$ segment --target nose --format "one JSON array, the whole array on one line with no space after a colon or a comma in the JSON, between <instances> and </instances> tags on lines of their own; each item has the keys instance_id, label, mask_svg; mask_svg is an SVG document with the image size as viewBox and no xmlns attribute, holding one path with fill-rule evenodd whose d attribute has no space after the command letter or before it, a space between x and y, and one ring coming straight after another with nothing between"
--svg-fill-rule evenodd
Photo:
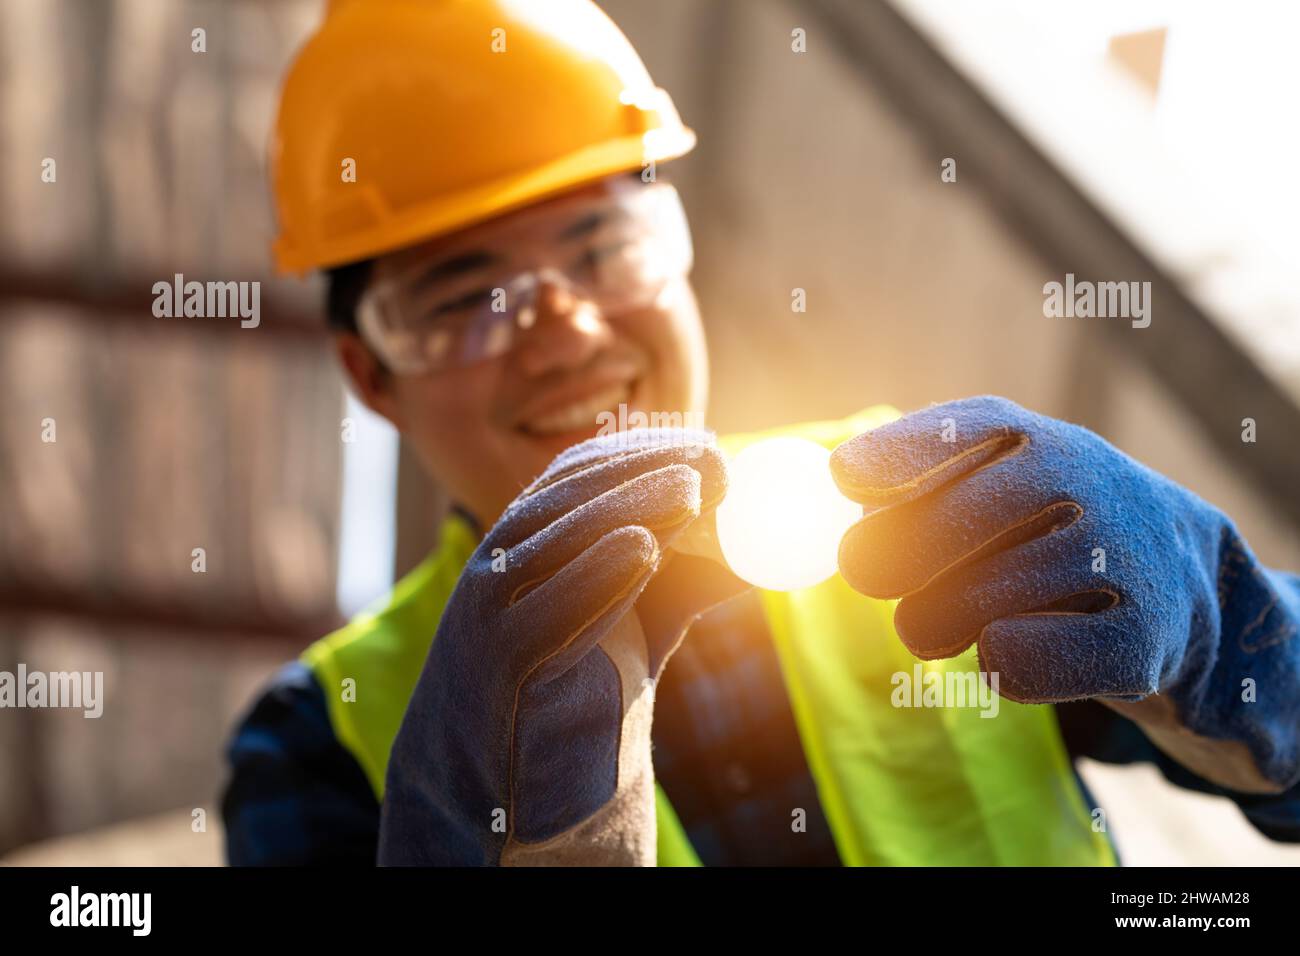
<instances>
[{"instance_id":1,"label":"nose","mask_svg":"<svg viewBox=\"0 0 1300 956\"><path fill-rule=\"evenodd\" d=\"M581 367L612 341L612 330L596 306L577 291L553 279L541 278L530 311L521 310L520 337L516 350L517 361L524 372L531 376L538 376L554 371Z\"/></svg>"}]
</instances>

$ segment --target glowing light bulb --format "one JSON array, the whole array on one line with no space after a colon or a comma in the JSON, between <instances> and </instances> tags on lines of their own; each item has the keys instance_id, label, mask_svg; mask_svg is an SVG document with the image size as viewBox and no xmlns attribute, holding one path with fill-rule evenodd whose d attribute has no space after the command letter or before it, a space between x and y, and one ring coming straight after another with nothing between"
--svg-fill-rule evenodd
<instances>
[{"instance_id":1,"label":"glowing light bulb","mask_svg":"<svg viewBox=\"0 0 1300 956\"><path fill-rule=\"evenodd\" d=\"M786 591L809 587L825 580L837 571L838 547L844 532L862 516L862 507L841 495L829 470L830 451L815 443L801 438L785 437L765 440L745 448L729 462L727 495L716 511L717 534L723 555L734 574L755 585L771 590Z\"/></svg>"}]
</instances>

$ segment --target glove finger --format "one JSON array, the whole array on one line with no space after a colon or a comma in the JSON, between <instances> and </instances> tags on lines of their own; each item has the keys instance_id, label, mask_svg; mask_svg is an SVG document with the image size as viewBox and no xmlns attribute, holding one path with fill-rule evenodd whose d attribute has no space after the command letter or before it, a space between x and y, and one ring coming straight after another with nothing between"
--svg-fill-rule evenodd
<instances>
[{"instance_id":1,"label":"glove finger","mask_svg":"<svg viewBox=\"0 0 1300 956\"><path fill-rule=\"evenodd\" d=\"M881 507L915 499L1018 451L1027 441L1026 434L1034 415L1007 399L986 396L941 404L912 414L841 443L831 455L831 472L844 495L870 507Z\"/></svg>"},{"instance_id":2,"label":"glove finger","mask_svg":"<svg viewBox=\"0 0 1300 956\"><path fill-rule=\"evenodd\" d=\"M981 669L996 676L999 695L1023 703L1054 703L1100 696L1135 699L1158 692L1161 656L1157 647L1148 645L1126 604L1098 613L1035 613L997 620L985 628L978 641Z\"/></svg>"},{"instance_id":3,"label":"glove finger","mask_svg":"<svg viewBox=\"0 0 1300 956\"><path fill-rule=\"evenodd\" d=\"M633 429L592 438L570 447L556 457L528 490L532 494L573 474L617 457L651 451L674 450L686 452L688 456L694 456L703 448L716 448L716 437L708 431L692 429Z\"/></svg>"},{"instance_id":4,"label":"glove finger","mask_svg":"<svg viewBox=\"0 0 1300 956\"><path fill-rule=\"evenodd\" d=\"M505 582L510 590L506 600L512 603L566 566L605 535L620 527L637 525L657 534L663 544L699 515L702 483L701 474L685 464L673 464L632 478L569 511L507 553Z\"/></svg>"},{"instance_id":5,"label":"glove finger","mask_svg":"<svg viewBox=\"0 0 1300 956\"><path fill-rule=\"evenodd\" d=\"M989 467L956 483L915 500L871 512L849 529L839 545L839 565L842 575L855 590L875 598L897 598L918 590L959 562L976 560L1014 547L1076 522L1083 513L1079 504L1059 499L1016 459Z\"/></svg>"},{"instance_id":6,"label":"glove finger","mask_svg":"<svg viewBox=\"0 0 1300 956\"><path fill-rule=\"evenodd\" d=\"M542 682L555 678L591 650L630 609L656 568L661 551L653 533L646 528L634 525L612 529L541 585L509 609L506 616L519 643L520 681L530 676Z\"/></svg>"},{"instance_id":7,"label":"glove finger","mask_svg":"<svg viewBox=\"0 0 1300 956\"><path fill-rule=\"evenodd\" d=\"M726 462L718 448L700 444L629 448L573 471L566 471L562 477L540 481L512 504L488 536L488 546L510 549L543 530L584 504L642 475L676 465L690 468L699 474L701 507L708 511L721 501L726 489Z\"/></svg>"},{"instance_id":8,"label":"glove finger","mask_svg":"<svg viewBox=\"0 0 1300 956\"><path fill-rule=\"evenodd\" d=\"M985 627L998 619L1031 612L1058 611L1103 611L1119 603L1119 593L1104 577L1092 571L1091 542L1075 527L1050 534L1011 550L953 568L900 602L895 613L895 628L904 645L918 658L929 660L956 656L976 641Z\"/></svg>"}]
</instances>

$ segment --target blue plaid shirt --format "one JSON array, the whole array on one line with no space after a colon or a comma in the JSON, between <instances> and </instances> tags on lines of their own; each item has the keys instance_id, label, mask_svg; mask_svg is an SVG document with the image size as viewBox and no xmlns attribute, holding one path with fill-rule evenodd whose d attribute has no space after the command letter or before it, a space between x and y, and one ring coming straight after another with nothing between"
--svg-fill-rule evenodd
<instances>
[{"instance_id":1,"label":"blue plaid shirt","mask_svg":"<svg viewBox=\"0 0 1300 956\"><path fill-rule=\"evenodd\" d=\"M668 665L657 692L653 738L655 771L701 860L707 865L838 865L839 860L796 729L778 661L757 600L735 600L699 622ZM229 862L236 865L372 864L376 861L380 806L360 766L334 736L322 690L305 666L298 662L281 669L238 728L228 751L232 772L222 803ZM1154 762L1175 785L1230 797L1261 832L1278 841L1300 841L1300 786L1278 797L1234 794L1198 778L1154 747L1137 727L1094 701L1056 706L1067 751L1112 763ZM790 826L792 806L807 810L807 832L795 833Z\"/></svg>"}]
</instances>

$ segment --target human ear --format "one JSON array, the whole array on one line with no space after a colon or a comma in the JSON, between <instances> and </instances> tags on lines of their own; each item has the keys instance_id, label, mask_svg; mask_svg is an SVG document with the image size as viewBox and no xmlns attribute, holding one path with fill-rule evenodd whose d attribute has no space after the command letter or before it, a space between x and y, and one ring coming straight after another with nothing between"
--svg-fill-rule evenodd
<instances>
[{"instance_id":1,"label":"human ear","mask_svg":"<svg viewBox=\"0 0 1300 956\"><path fill-rule=\"evenodd\" d=\"M392 376L358 335L350 332L339 332L333 337L336 354L357 397L371 410L383 417L400 430L402 426L402 418L394 393Z\"/></svg>"}]
</instances>

